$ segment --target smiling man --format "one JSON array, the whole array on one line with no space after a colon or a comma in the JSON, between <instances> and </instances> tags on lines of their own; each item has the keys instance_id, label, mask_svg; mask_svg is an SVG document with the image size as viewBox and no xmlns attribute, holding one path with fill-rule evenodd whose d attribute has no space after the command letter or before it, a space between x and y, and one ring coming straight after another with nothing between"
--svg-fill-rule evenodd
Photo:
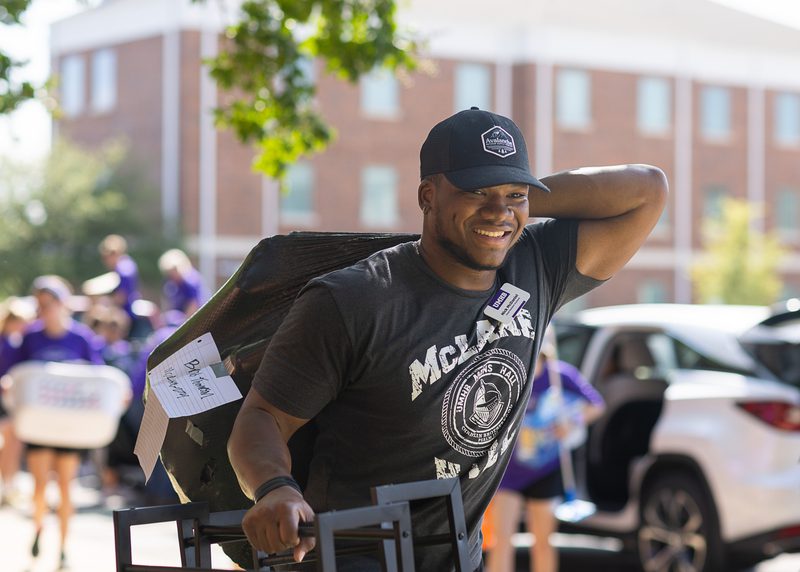
<instances>
[{"instance_id":1,"label":"smiling man","mask_svg":"<svg viewBox=\"0 0 800 572\"><path fill-rule=\"evenodd\" d=\"M242 521L251 544L270 553L293 547L296 560L301 560L313 542L298 536L298 522L313 520L313 513L370 504L370 486L449 477L460 478L474 570L482 570L480 519L505 470L530 393L531 375L546 326L559 307L611 277L640 247L657 221L665 201L668 183L660 169L642 165L603 167L564 172L538 180L530 172L526 144L518 127L508 118L475 108L458 113L434 126L422 146L418 201L424 217L421 240L384 250L352 266L311 281L302 291L270 344L238 416L229 443L230 458L244 491L257 502ZM304 492L291 480L291 461L286 443L296 430L313 418L319 431ZM415 535L437 534L447 530L445 503L433 501L412 507ZM439 572L453 569L452 555L446 547L416 547L417 570ZM376 559L360 558L336 562L341 571L381 570ZM551 219L528 225L530 216Z\"/></svg>"}]
</instances>

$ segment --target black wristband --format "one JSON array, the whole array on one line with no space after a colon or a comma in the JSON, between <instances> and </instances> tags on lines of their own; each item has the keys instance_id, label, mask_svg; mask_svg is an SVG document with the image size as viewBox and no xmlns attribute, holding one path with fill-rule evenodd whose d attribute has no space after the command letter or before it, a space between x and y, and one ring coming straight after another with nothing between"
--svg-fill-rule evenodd
<instances>
[{"instance_id":1,"label":"black wristband","mask_svg":"<svg viewBox=\"0 0 800 572\"><path fill-rule=\"evenodd\" d=\"M269 493L278 488L285 486L291 487L298 491L302 496L302 491L298 483L290 476L279 476L268 480L259 486L254 493L254 500L256 503Z\"/></svg>"}]
</instances>

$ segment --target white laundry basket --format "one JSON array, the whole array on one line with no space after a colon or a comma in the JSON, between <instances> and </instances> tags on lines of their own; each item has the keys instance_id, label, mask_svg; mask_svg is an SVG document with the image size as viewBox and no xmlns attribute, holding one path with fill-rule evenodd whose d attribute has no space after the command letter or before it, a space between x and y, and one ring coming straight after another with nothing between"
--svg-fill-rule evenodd
<instances>
[{"instance_id":1,"label":"white laundry basket","mask_svg":"<svg viewBox=\"0 0 800 572\"><path fill-rule=\"evenodd\" d=\"M128 376L119 369L105 365L47 362L25 362L15 366L8 372L11 382L6 401L12 413L15 432L20 440L27 443L60 447L88 449L106 446L114 438L120 418L131 396L131 385Z\"/></svg>"}]
</instances>

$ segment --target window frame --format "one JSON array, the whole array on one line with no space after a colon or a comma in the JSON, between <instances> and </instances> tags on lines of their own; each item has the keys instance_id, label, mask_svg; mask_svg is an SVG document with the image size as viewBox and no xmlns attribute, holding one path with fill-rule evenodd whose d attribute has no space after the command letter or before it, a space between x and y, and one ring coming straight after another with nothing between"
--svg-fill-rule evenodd
<instances>
[{"instance_id":1,"label":"window frame","mask_svg":"<svg viewBox=\"0 0 800 572\"><path fill-rule=\"evenodd\" d=\"M704 139L713 142L725 142L731 140L733 133L733 95L730 88L725 86L711 85L702 86L700 98L700 119L699 123L700 131ZM706 123L715 117L715 113L711 110L716 110L723 101L726 108L724 116L724 130L716 131L716 126ZM710 101L715 95L725 96L718 101Z\"/></svg>"},{"instance_id":2,"label":"window frame","mask_svg":"<svg viewBox=\"0 0 800 572\"><path fill-rule=\"evenodd\" d=\"M672 85L668 78L653 76L643 76L638 78L637 83L637 131L646 136L662 136L669 135L673 128L673 94ZM664 123L659 125L648 125L647 119L651 115L646 113L653 100L653 93L646 93L648 89L657 91L664 87L664 92L658 96L665 95L665 100L657 111L661 111L660 115L664 115L665 119Z\"/></svg>"},{"instance_id":3,"label":"window frame","mask_svg":"<svg viewBox=\"0 0 800 572\"><path fill-rule=\"evenodd\" d=\"M59 65L60 81L59 93L61 110L66 118L78 117L85 112L87 105L86 74L86 60L82 54L71 54L63 57Z\"/></svg>"},{"instance_id":4,"label":"window frame","mask_svg":"<svg viewBox=\"0 0 800 572\"><path fill-rule=\"evenodd\" d=\"M359 81L359 107L362 114L366 117L373 119L397 119L400 115L400 86L397 77L389 70L381 68L376 68L361 77ZM385 82L389 87L390 91L387 104L376 104L375 95L378 89Z\"/></svg>"},{"instance_id":5,"label":"window frame","mask_svg":"<svg viewBox=\"0 0 800 572\"><path fill-rule=\"evenodd\" d=\"M116 107L118 99L118 87L117 83L118 73L118 60L116 51L110 48L103 48L92 53L91 62L90 92L89 94L90 106L93 113L98 114L106 113L113 110ZM100 71L103 66L109 65L106 61L110 63L110 78L98 78L107 70ZM102 105L98 104L98 93L109 93L111 94L107 102L101 101ZM98 83L101 79L105 82L102 85Z\"/></svg>"},{"instance_id":6,"label":"window frame","mask_svg":"<svg viewBox=\"0 0 800 572\"><path fill-rule=\"evenodd\" d=\"M593 124L592 75L589 70L573 68L563 68L556 71L555 92L555 123L561 129L567 131L587 131L591 129ZM572 114L567 115L567 106L575 104L563 99L565 93L571 93L576 86L565 85L571 78L586 80L578 97L582 98L578 103L581 108L577 118L573 118Z\"/></svg>"},{"instance_id":7,"label":"window frame","mask_svg":"<svg viewBox=\"0 0 800 572\"><path fill-rule=\"evenodd\" d=\"M397 227L400 223L399 200L399 174L397 169L394 165L384 164L372 164L364 166L361 170L359 210L359 224L365 228L378 229L392 229ZM391 216L386 218L372 219L369 214L368 205L370 194L376 186L373 181L368 181L369 173L379 173L391 175L390 187L392 195L391 199L392 205Z\"/></svg>"},{"instance_id":8,"label":"window frame","mask_svg":"<svg viewBox=\"0 0 800 572\"><path fill-rule=\"evenodd\" d=\"M316 172L312 163L307 161L300 161L290 166L284 181L284 186L281 190L279 205L279 219L281 224L305 226L313 226L317 224L318 218L316 207ZM309 209L295 209L290 207L287 211L285 198L291 195L293 178L297 173L297 169L301 169L305 172L304 174L308 179L308 183L307 196Z\"/></svg>"},{"instance_id":9,"label":"window frame","mask_svg":"<svg viewBox=\"0 0 800 572\"><path fill-rule=\"evenodd\" d=\"M492 109L492 72L491 67L487 64L475 62L459 62L456 66L454 73L453 96L453 103L454 113L476 106L481 109ZM472 95L472 84L478 75L482 75L481 80L486 82L481 87L485 92L482 97L474 98ZM468 93L464 95L464 88L467 88Z\"/></svg>"}]
</instances>

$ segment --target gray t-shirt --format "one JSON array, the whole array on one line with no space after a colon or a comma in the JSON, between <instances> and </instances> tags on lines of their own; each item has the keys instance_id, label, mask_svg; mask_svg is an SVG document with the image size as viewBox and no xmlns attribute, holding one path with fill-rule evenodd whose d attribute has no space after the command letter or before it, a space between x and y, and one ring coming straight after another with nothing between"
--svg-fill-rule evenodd
<instances>
[{"instance_id":1,"label":"gray t-shirt","mask_svg":"<svg viewBox=\"0 0 800 572\"><path fill-rule=\"evenodd\" d=\"M578 221L549 221L528 225L497 275L494 287L486 291L465 291L449 285L432 272L419 255L415 243L406 243L379 252L347 268L313 279L302 291L272 339L252 385L269 402L292 416L315 420L319 429L304 497L317 512L369 505L371 486L459 476L473 560L477 569L481 559L480 520L505 470L530 393L531 374L544 329L558 307L601 283L582 275L575 268ZM529 293L531 297L510 323L502 324L483 314L489 300L507 282ZM412 504L415 536L447 531L445 504L439 500ZM454 567L448 547L424 549L416 547L418 569L444 571Z\"/></svg>"}]
</instances>

